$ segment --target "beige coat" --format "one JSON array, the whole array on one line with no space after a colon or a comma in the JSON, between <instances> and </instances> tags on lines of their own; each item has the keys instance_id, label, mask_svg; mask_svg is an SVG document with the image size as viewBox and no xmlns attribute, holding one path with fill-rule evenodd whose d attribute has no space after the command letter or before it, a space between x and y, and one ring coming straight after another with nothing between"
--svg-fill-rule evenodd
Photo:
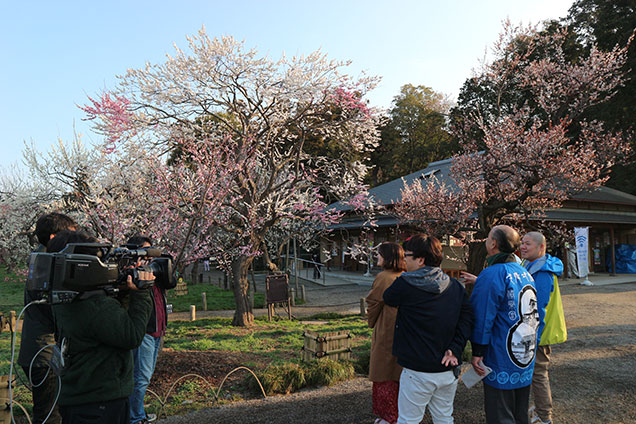
<instances>
[{"instance_id":1,"label":"beige coat","mask_svg":"<svg viewBox=\"0 0 636 424\"><path fill-rule=\"evenodd\" d=\"M382 297L384 292L394 281L401 273L392 271L385 270L378 274L366 299L368 306L367 312L368 318L368 326L374 328L372 339L369 373L369 379L376 382L389 381L399 381L401 371L402 367L397 364L397 360L392 354L392 350L394 330L397 313L397 308L385 305Z\"/></svg>"}]
</instances>

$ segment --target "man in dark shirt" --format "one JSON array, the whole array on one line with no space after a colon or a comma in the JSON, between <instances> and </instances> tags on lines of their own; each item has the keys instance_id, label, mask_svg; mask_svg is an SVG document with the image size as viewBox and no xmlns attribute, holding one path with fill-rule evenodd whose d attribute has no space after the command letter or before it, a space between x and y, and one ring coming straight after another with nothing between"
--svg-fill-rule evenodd
<instances>
[{"instance_id":1,"label":"man in dark shirt","mask_svg":"<svg viewBox=\"0 0 636 424\"><path fill-rule=\"evenodd\" d=\"M151 293L152 308L145 334L140 346L133 351L134 367L134 382L133 391L129 398L130 406L130 424L145 424L156 420L156 414L146 414L144 407L144 399L146 391L154 371L161 343L167 324L166 289L174 288L177 281L173 278L169 278L167 287L164 283L158 282L150 289ZM148 236L136 235L128 240L128 246L136 248L143 248L152 246L152 241Z\"/></svg>"}]
</instances>

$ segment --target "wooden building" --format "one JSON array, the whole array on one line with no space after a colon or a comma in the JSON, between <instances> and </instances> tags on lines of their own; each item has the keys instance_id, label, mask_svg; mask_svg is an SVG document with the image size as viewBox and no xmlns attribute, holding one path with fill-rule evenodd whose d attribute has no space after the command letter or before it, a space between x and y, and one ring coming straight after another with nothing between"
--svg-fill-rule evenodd
<instances>
[{"instance_id":1,"label":"wooden building","mask_svg":"<svg viewBox=\"0 0 636 424\"><path fill-rule=\"evenodd\" d=\"M618 244L627 244L636 245L636 196L606 187L602 187L592 192L580 194L565 202L561 208L548 210L538 219L555 222L563 222L569 228L588 226L589 230L590 272L612 272L606 266L606 261L611 263L613 247ZM451 158L431 163L427 168L381 185L369 190L369 194L378 203L386 207L388 214L378 217L372 240L366 241L375 245L385 241L401 241L413 233L414 229L399 224L397 219L390 215L392 205L401 201L401 192L405 183L410 184L417 179L425 180L432 176L449 184L453 184L450 178ZM347 244L353 241L358 242L365 233L364 229L369 227L361 217L356 215L349 206L341 203L336 203L330 206L345 212L345 218L339 223L332 226L333 230L329 237L321 241L321 261L330 261L330 267L353 271L364 271L366 267L345 254ZM459 241L450 236L443 240L446 257L441 267L449 271L464 269L464 264L461 259L465 254L465 249Z\"/></svg>"}]
</instances>

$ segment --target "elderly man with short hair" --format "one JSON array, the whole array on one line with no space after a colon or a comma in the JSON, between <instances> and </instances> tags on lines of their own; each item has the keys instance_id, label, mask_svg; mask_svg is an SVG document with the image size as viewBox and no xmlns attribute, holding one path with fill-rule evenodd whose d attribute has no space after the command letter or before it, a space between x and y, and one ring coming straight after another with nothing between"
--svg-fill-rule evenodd
<instances>
[{"instance_id":1,"label":"elderly man with short hair","mask_svg":"<svg viewBox=\"0 0 636 424\"><path fill-rule=\"evenodd\" d=\"M487 424L527 424L529 395L533 372L539 322L536 291L533 279L526 269L517 263L513 254L520 244L519 234L509 226L499 225L492 228L485 243L488 254L486 267L476 279L470 301L474 310L475 324L471 339L473 353L472 366L479 375L486 375L483 365L493 369L484 380L484 400ZM474 276L464 272L463 277L470 281Z\"/></svg>"},{"instance_id":2,"label":"elderly man with short hair","mask_svg":"<svg viewBox=\"0 0 636 424\"><path fill-rule=\"evenodd\" d=\"M539 345L536 356L534 372L532 382L532 390L534 395L536 416L533 417L531 422L535 424L548 424L552 422L552 401L548 370L550 361L551 345L564 342L567 338L567 333L562 304L557 277L561 275L563 270L563 264L561 260L546 253L546 241L544 235L538 232L529 232L523 237L520 249L521 257L525 260L522 264L530 273L535 281L540 319L541 324L538 331Z\"/></svg>"}]
</instances>

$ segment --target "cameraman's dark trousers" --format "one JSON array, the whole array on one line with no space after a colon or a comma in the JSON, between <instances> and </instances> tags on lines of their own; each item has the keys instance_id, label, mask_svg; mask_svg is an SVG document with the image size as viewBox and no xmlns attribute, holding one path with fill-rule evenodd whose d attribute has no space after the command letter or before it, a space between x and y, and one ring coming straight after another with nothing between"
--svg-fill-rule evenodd
<instances>
[{"instance_id":1,"label":"cameraman's dark trousers","mask_svg":"<svg viewBox=\"0 0 636 424\"><path fill-rule=\"evenodd\" d=\"M47 304L33 304L24 311L24 316L19 354L17 362L22 367L28 379L29 373L29 366L31 366L31 377L35 387L32 388L33 408L33 424L42 424L48 415L47 424L61 424L61 418L55 402L58 391L58 379L49 368L49 362L52 350L50 348L42 349L55 342L53 335L55 329L51 306ZM24 301L26 305L39 298L39 294L29 291L25 287ZM43 248L35 251L42 252Z\"/></svg>"},{"instance_id":2,"label":"cameraman's dark trousers","mask_svg":"<svg viewBox=\"0 0 636 424\"><path fill-rule=\"evenodd\" d=\"M59 407L63 424L102 424L125 423L129 423L130 419L128 397L109 401L91 403Z\"/></svg>"},{"instance_id":3,"label":"cameraman's dark trousers","mask_svg":"<svg viewBox=\"0 0 636 424\"><path fill-rule=\"evenodd\" d=\"M42 424L48 415L49 417L46 423L57 424L61 423L61 419L57 405L54 404L58 390L58 377L47 367L37 367L33 366L31 370L32 383L39 386L32 388L33 408L33 424ZM28 379L29 373L29 367L22 367Z\"/></svg>"}]
</instances>

